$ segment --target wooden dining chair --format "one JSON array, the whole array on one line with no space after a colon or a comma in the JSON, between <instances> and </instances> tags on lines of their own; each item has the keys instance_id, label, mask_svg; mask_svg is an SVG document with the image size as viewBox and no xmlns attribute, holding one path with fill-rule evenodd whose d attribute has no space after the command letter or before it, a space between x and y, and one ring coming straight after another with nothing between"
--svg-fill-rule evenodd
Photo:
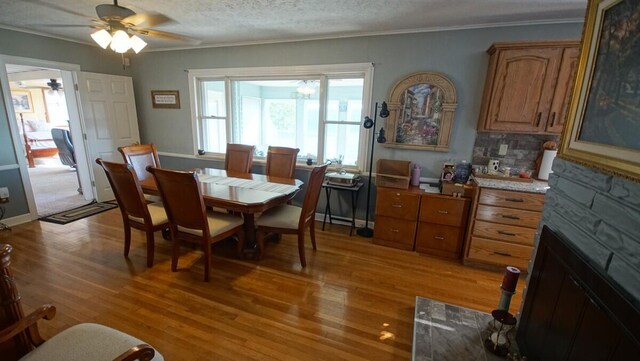
<instances>
[{"instance_id":1,"label":"wooden dining chair","mask_svg":"<svg viewBox=\"0 0 640 361\"><path fill-rule=\"evenodd\" d=\"M173 244L171 270L175 272L177 268L181 241L200 242L204 253L204 280L208 282L210 275L211 253L211 244L235 235L238 237L237 252L240 256L244 241L243 218L229 214L206 210L201 191L195 172L178 171L149 167L148 171L153 174L169 220L171 237Z\"/></svg>"},{"instance_id":2,"label":"wooden dining chair","mask_svg":"<svg viewBox=\"0 0 640 361\"><path fill-rule=\"evenodd\" d=\"M225 159L225 170L228 172L247 173L251 173L254 152L256 147L252 145L236 144L232 144L228 143L227 145Z\"/></svg>"},{"instance_id":3,"label":"wooden dining chair","mask_svg":"<svg viewBox=\"0 0 640 361\"><path fill-rule=\"evenodd\" d=\"M285 204L270 209L264 212L256 221L256 239L259 249L260 256L264 249L264 238L267 233L288 234L297 234L299 255L302 267L306 266L304 243L305 229L309 227L311 242L314 250L316 250L315 233L315 213L324 177L328 164L313 168L309 178L306 193L302 207Z\"/></svg>"},{"instance_id":4,"label":"wooden dining chair","mask_svg":"<svg viewBox=\"0 0 640 361\"><path fill-rule=\"evenodd\" d=\"M148 203L145 199L139 182L136 173L130 164L126 164L110 162L97 158L96 163L100 165L104 170L111 186L121 212L123 221L125 241L124 256L128 258L131 242L131 227L145 231L147 244L147 266L152 267L154 259L154 251L155 247L154 232L165 229L169 227L168 218L162 205L155 203Z\"/></svg>"},{"instance_id":5,"label":"wooden dining chair","mask_svg":"<svg viewBox=\"0 0 640 361\"><path fill-rule=\"evenodd\" d=\"M160 163L157 151L154 144L136 144L127 146L119 147L118 150L122 155L124 162L132 165L140 182L152 176L146 169L147 166L152 166L158 168L160 167Z\"/></svg>"},{"instance_id":6,"label":"wooden dining chair","mask_svg":"<svg viewBox=\"0 0 640 361\"><path fill-rule=\"evenodd\" d=\"M152 347L141 340L115 329L102 325L91 323L85 323L74 325L46 340L39 334L38 323L41 319L49 320L53 319L56 313L56 307L47 303L25 316L21 302L21 296L17 289L12 271L10 267L13 248L7 244L0 244L0 359L7 361L45 361L56 360L75 361L98 360L131 361L135 360L150 361L160 361L164 358Z\"/></svg>"},{"instance_id":7,"label":"wooden dining chair","mask_svg":"<svg viewBox=\"0 0 640 361\"><path fill-rule=\"evenodd\" d=\"M297 156L299 149L295 148L279 147L269 146L268 149L266 161L266 170L265 175L273 177L293 179L294 178Z\"/></svg>"}]
</instances>

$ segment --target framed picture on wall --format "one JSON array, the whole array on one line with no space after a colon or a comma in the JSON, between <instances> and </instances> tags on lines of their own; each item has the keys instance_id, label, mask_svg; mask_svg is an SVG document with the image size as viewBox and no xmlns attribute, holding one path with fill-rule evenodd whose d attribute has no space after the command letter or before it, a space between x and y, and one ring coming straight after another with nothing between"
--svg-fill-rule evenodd
<instances>
[{"instance_id":1,"label":"framed picture on wall","mask_svg":"<svg viewBox=\"0 0 640 361\"><path fill-rule=\"evenodd\" d=\"M153 108L158 108L179 109L180 105L179 90L151 90L152 100L152 104Z\"/></svg>"},{"instance_id":2,"label":"framed picture on wall","mask_svg":"<svg viewBox=\"0 0 640 361\"><path fill-rule=\"evenodd\" d=\"M34 111L33 106L31 95L29 91L13 90L12 89L11 94L13 106L16 113L30 113Z\"/></svg>"},{"instance_id":3,"label":"framed picture on wall","mask_svg":"<svg viewBox=\"0 0 640 361\"><path fill-rule=\"evenodd\" d=\"M640 2L636 0L590 0L588 6L579 65L570 108L562 138L560 153L561 157L589 166L640 181L640 83L639 79L640 67L638 60L638 40L640 36Z\"/></svg>"}]
</instances>

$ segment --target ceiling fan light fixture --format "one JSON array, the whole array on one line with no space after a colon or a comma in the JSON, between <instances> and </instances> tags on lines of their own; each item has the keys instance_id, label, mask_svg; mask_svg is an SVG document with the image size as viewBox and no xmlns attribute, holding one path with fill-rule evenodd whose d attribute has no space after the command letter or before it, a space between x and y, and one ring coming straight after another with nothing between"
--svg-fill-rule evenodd
<instances>
[{"instance_id":1,"label":"ceiling fan light fixture","mask_svg":"<svg viewBox=\"0 0 640 361\"><path fill-rule=\"evenodd\" d=\"M118 53L124 53L131 48L130 40L128 34L123 30L118 30L114 32L112 38L110 48L114 51Z\"/></svg>"},{"instance_id":2,"label":"ceiling fan light fixture","mask_svg":"<svg viewBox=\"0 0 640 361\"><path fill-rule=\"evenodd\" d=\"M103 29L91 34L91 36L93 39L98 45L104 49L106 49L112 41L112 37L107 30Z\"/></svg>"},{"instance_id":3,"label":"ceiling fan light fixture","mask_svg":"<svg viewBox=\"0 0 640 361\"><path fill-rule=\"evenodd\" d=\"M311 80L312 81L304 80L303 80L297 88L297 92L301 94L309 96L315 94L316 90L316 85L315 81Z\"/></svg>"},{"instance_id":4,"label":"ceiling fan light fixture","mask_svg":"<svg viewBox=\"0 0 640 361\"><path fill-rule=\"evenodd\" d=\"M140 52L143 48L147 46L147 43L139 37L135 35L132 35L130 39L130 45L133 50L136 54Z\"/></svg>"}]
</instances>

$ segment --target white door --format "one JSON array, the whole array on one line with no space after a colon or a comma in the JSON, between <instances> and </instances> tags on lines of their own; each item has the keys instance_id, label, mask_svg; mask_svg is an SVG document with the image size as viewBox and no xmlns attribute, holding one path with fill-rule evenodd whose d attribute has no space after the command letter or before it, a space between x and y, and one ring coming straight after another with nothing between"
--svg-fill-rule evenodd
<instances>
[{"instance_id":1,"label":"white door","mask_svg":"<svg viewBox=\"0 0 640 361\"><path fill-rule=\"evenodd\" d=\"M103 169L95 161L96 157L110 161L123 162L122 157L116 148L136 143L140 140L132 81L130 77L94 73L80 72L78 76L78 83L84 119L89 162L92 166L92 170L96 199L100 202L114 199L113 193Z\"/></svg>"}]
</instances>

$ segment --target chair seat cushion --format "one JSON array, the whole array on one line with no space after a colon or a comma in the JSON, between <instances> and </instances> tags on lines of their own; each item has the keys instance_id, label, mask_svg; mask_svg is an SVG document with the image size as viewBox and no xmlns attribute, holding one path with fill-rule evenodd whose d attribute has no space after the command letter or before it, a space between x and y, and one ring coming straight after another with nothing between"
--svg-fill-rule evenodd
<instances>
[{"instance_id":1,"label":"chair seat cushion","mask_svg":"<svg viewBox=\"0 0 640 361\"><path fill-rule=\"evenodd\" d=\"M147 343L141 340L122 332L102 325L89 323L84 323L71 327L51 338L43 344L20 359L20 361L73 361L78 360L107 361L111 361L134 346ZM162 355L156 350L155 357L151 360L158 361L164 361Z\"/></svg>"},{"instance_id":2,"label":"chair seat cushion","mask_svg":"<svg viewBox=\"0 0 640 361\"><path fill-rule=\"evenodd\" d=\"M258 227L262 226L275 228L298 229L298 225L302 208L290 205L280 205L280 206L272 208L263 213L255 222Z\"/></svg>"},{"instance_id":3,"label":"chair seat cushion","mask_svg":"<svg viewBox=\"0 0 640 361\"><path fill-rule=\"evenodd\" d=\"M154 226L169 222L164 208L162 204L153 203L149 203L147 206ZM131 216L128 216L130 220L140 223L144 224L144 220L145 219Z\"/></svg>"},{"instance_id":4,"label":"chair seat cushion","mask_svg":"<svg viewBox=\"0 0 640 361\"><path fill-rule=\"evenodd\" d=\"M244 220L240 217L225 213L216 212L216 211L209 210L207 213L207 219L211 237L215 237L215 236L230 230L243 224ZM198 236L202 236L202 231L200 230L187 228L178 226L178 231L192 234Z\"/></svg>"}]
</instances>

